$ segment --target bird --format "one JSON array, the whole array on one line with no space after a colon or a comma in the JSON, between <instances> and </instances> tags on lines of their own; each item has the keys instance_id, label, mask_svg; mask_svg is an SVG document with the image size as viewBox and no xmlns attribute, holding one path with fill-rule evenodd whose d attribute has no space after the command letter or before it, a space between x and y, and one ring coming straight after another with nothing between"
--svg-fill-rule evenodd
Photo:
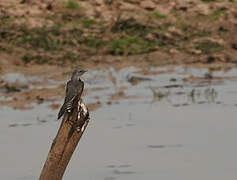
<instances>
[{"instance_id":1,"label":"bird","mask_svg":"<svg viewBox=\"0 0 237 180\"><path fill-rule=\"evenodd\" d=\"M66 93L65 97L64 102L58 114L58 121L65 113L66 112L71 112L73 108L77 107L78 103L79 99L80 100L82 93L84 89L84 83L81 79L81 76L86 72L87 72L86 70L78 69L73 71L71 78L67 83L66 88Z\"/></svg>"}]
</instances>

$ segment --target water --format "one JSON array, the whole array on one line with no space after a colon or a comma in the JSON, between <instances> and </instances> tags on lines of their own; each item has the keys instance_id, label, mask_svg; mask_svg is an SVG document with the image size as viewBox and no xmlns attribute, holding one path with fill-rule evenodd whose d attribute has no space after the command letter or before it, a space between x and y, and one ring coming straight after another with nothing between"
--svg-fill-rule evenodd
<instances>
[{"instance_id":1,"label":"water","mask_svg":"<svg viewBox=\"0 0 237 180\"><path fill-rule=\"evenodd\" d=\"M112 69L105 71L94 71L85 76L88 93L84 98L85 103L90 103L98 101L102 104L101 108L91 112L91 120L68 166L64 176L65 180L77 179L92 180L130 180L145 179L154 180L158 179L167 180L173 179L180 180L196 180L205 179L212 180L237 179L237 158L235 154L237 150L236 136L237 132L236 110L237 98L237 82L235 78L237 74L236 68L226 72L214 72L212 80L208 82L202 80L189 82L182 80L191 76L204 78L209 69L199 69L175 67L172 72L165 73L170 67L152 69L152 71L163 72L159 74L147 75L138 74L138 68L127 68L117 72ZM0 125L1 131L0 142L1 146L0 151L1 160L0 167L1 179L11 180L26 179L32 180L38 178L52 142L61 123L55 121L57 112L49 109L50 102L36 105L34 109L21 111L12 109L8 107L0 107L1 118ZM141 77L148 77L152 80L138 82L135 86L127 81L128 76ZM114 94L121 94L120 98L110 99Z\"/></svg>"}]
</instances>

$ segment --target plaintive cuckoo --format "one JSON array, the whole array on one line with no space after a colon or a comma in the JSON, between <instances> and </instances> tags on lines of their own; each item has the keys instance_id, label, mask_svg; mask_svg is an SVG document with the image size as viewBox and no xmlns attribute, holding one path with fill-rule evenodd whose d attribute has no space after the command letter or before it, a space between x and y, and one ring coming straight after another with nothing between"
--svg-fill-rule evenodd
<instances>
[{"instance_id":1,"label":"plaintive cuckoo","mask_svg":"<svg viewBox=\"0 0 237 180\"><path fill-rule=\"evenodd\" d=\"M81 97L84 87L84 82L79 78L87 71L78 69L79 70L76 70L72 73L71 80L67 82L66 89L66 94L65 98L64 103L61 108L58 114L58 119L60 119L66 111L69 112L71 112L73 108L76 108Z\"/></svg>"}]
</instances>

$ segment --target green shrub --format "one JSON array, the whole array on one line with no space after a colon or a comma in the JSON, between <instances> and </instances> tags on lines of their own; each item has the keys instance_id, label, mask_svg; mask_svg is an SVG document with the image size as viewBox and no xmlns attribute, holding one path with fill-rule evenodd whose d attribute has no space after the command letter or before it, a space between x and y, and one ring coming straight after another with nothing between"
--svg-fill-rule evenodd
<instances>
[{"instance_id":1,"label":"green shrub","mask_svg":"<svg viewBox=\"0 0 237 180\"><path fill-rule=\"evenodd\" d=\"M78 9L80 6L76 0L67 0L69 1L64 1L63 3L65 8L72 9Z\"/></svg>"},{"instance_id":2,"label":"green shrub","mask_svg":"<svg viewBox=\"0 0 237 180\"><path fill-rule=\"evenodd\" d=\"M225 8L219 8L221 9L217 9L213 11L213 12L208 15L209 18L213 20L218 20L222 14L223 14L228 10Z\"/></svg>"},{"instance_id":3,"label":"green shrub","mask_svg":"<svg viewBox=\"0 0 237 180\"><path fill-rule=\"evenodd\" d=\"M161 13L157 11L153 13L152 14L152 15L154 18L161 19L167 18L167 15Z\"/></svg>"},{"instance_id":4,"label":"green shrub","mask_svg":"<svg viewBox=\"0 0 237 180\"><path fill-rule=\"evenodd\" d=\"M130 37L122 38L112 41L110 49L110 53L113 54L117 55L118 54L136 54L145 53L154 50L155 43L144 40L136 36L132 36Z\"/></svg>"},{"instance_id":5,"label":"green shrub","mask_svg":"<svg viewBox=\"0 0 237 180\"><path fill-rule=\"evenodd\" d=\"M203 42L199 42L195 44L195 49L201 50L203 53L208 54L221 51L222 50L222 46L219 44L215 42L207 41Z\"/></svg>"}]
</instances>

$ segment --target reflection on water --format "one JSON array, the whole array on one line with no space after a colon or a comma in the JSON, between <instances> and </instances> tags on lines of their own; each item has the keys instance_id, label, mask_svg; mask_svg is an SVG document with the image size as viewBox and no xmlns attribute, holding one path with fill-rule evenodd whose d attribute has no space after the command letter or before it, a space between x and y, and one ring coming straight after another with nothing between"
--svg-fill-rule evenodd
<instances>
[{"instance_id":1,"label":"reflection on water","mask_svg":"<svg viewBox=\"0 0 237 180\"><path fill-rule=\"evenodd\" d=\"M237 69L232 69L226 72L213 72L211 76L207 76L208 69L200 69L177 67L170 67L154 68L144 71L132 67L116 72L112 69L105 71L93 71L85 75L87 93L84 98L85 103L100 102L101 108L91 112L91 120L78 148L74 154L66 172L64 179L103 180L127 180L144 179L155 180L159 179L166 180L175 179L179 180L202 179L214 180L233 179L237 178L236 155L237 145L236 141L237 129L236 113L237 95L237 80ZM1 120L0 124L1 130L0 147L1 160L0 167L1 179L7 180L28 179L33 180L38 178L50 146L60 124L56 119L57 110L48 109L52 102L43 102L42 104L34 105L34 109L21 111L12 109L8 107L0 107Z\"/></svg>"},{"instance_id":2,"label":"reflection on water","mask_svg":"<svg viewBox=\"0 0 237 180\"><path fill-rule=\"evenodd\" d=\"M195 104L214 103L220 103L216 101L218 98L218 92L214 89L216 88L207 88L205 87L201 89L196 89L194 88L190 90L186 89L183 89L183 87L174 87L176 88L180 88L176 90L178 91L172 93L169 86L169 88L164 87L166 88L159 88L155 90L154 88L151 88L151 90L153 94L153 103L156 101L160 101L165 100L172 105L178 106L185 105ZM183 102L180 104L171 104L176 101L174 100L181 97L182 99L183 97ZM175 97L178 96L180 97Z\"/></svg>"}]
</instances>

